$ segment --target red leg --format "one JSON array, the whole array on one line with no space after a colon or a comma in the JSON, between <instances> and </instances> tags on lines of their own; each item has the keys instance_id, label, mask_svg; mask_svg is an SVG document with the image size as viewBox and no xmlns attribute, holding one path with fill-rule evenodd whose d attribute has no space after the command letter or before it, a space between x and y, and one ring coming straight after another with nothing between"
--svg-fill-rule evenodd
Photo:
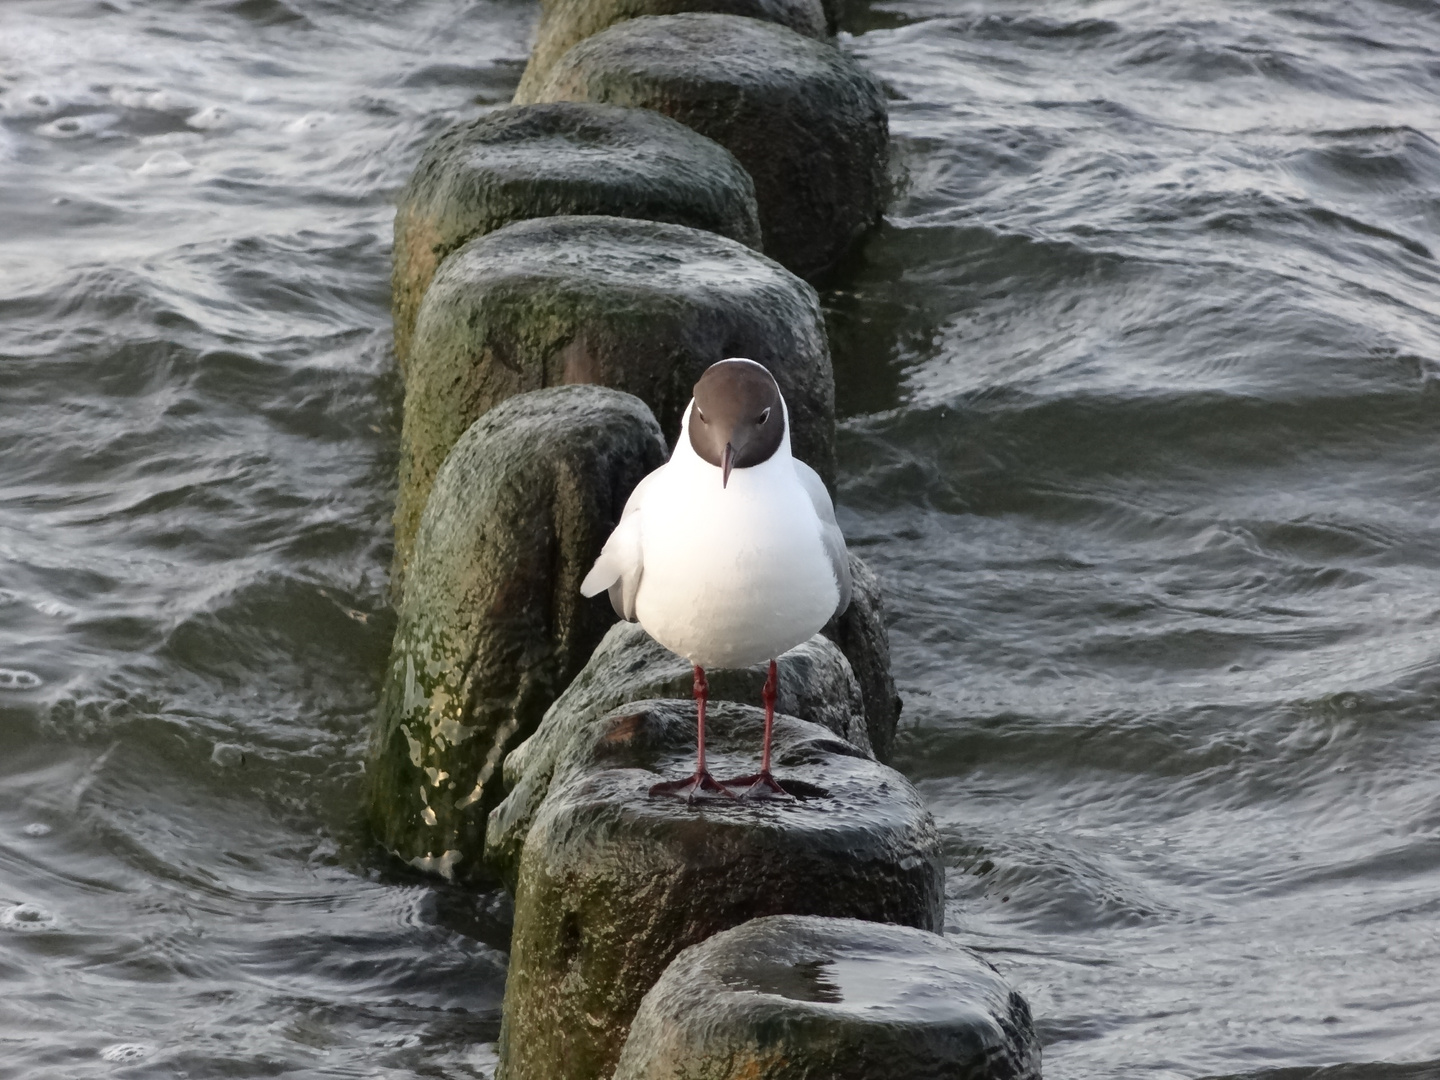
<instances>
[{"instance_id":1,"label":"red leg","mask_svg":"<svg viewBox=\"0 0 1440 1080\"><path fill-rule=\"evenodd\" d=\"M788 799L793 797L775 779L771 772L772 736L775 703L778 693L778 675L776 661L772 659L769 664L768 675L762 692L765 714L761 769L759 773L726 781L726 785L741 789L741 797L748 799Z\"/></svg>"},{"instance_id":2,"label":"red leg","mask_svg":"<svg viewBox=\"0 0 1440 1080\"><path fill-rule=\"evenodd\" d=\"M709 796L734 797L734 793L711 777L706 766L705 739L705 724L708 699L708 684L703 669L695 664L693 690L697 706L697 761L695 773L690 777L677 781L663 782L652 786L649 792L651 796L676 796L690 801Z\"/></svg>"},{"instance_id":3,"label":"red leg","mask_svg":"<svg viewBox=\"0 0 1440 1080\"><path fill-rule=\"evenodd\" d=\"M762 698L765 710L761 773L763 777L770 777L773 719L778 690L778 674L776 661L772 659L769 664L767 679L762 691Z\"/></svg>"}]
</instances>

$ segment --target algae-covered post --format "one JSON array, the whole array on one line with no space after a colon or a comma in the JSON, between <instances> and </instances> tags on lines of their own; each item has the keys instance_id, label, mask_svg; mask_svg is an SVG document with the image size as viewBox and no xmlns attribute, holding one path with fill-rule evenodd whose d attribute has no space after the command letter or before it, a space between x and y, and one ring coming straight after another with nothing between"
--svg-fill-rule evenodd
<instances>
[{"instance_id":1,"label":"algae-covered post","mask_svg":"<svg viewBox=\"0 0 1440 1080\"><path fill-rule=\"evenodd\" d=\"M474 424L452 451L438 477L419 530L417 562L400 595L398 624L370 759L370 818L377 836L388 849L416 866L466 878L478 874L485 819L501 793L500 768L504 755L527 736L588 657L614 618L606 603L582 600L578 584L639 479L663 460L664 445L654 418L637 398L600 387L574 385L514 397Z\"/></svg>"},{"instance_id":2,"label":"algae-covered post","mask_svg":"<svg viewBox=\"0 0 1440 1080\"><path fill-rule=\"evenodd\" d=\"M634 485L665 458L697 379L715 361L744 356L771 370L788 406L795 455L835 485L834 380L818 296L801 278L825 275L879 215L887 190L888 124L880 85L830 42L842 0L544 0L539 39L513 105L451 130L427 150L397 212L394 287L397 356L406 384L393 582L400 617L371 759L371 820L384 845L413 865L452 877L506 881L517 908L501 1035L499 1080L646 1080L683 1075L756 1080L943 1075L1016 1080L1038 1077L1038 1054L1025 1003L984 963L941 937L944 870L935 826L913 786L886 765L899 712L877 579L851 555L852 603L821 632L778 658L775 771L794 799L701 805L651 796L656 783L687 773L696 742L690 665L611 612L604 598L582 601L578 588ZM710 760L723 773L753 773L760 745L762 667L710 673ZM887 971L882 990L854 991L878 963Z\"/></svg>"},{"instance_id":3,"label":"algae-covered post","mask_svg":"<svg viewBox=\"0 0 1440 1080\"><path fill-rule=\"evenodd\" d=\"M770 21L811 37L820 38L834 33L834 21L827 15L826 4L834 4L834 0L742 0L541 0L541 17L534 46L514 97L516 103L532 101L556 62L574 45L618 22L645 15L669 15L690 12L722 13Z\"/></svg>"},{"instance_id":4,"label":"algae-covered post","mask_svg":"<svg viewBox=\"0 0 1440 1080\"><path fill-rule=\"evenodd\" d=\"M688 14L625 20L575 46L557 62L535 98L540 101L593 101L657 110L686 124L729 149L753 177L767 252L798 275L813 278L829 270L857 238L878 220L888 188L888 113L880 84L844 53L830 45L768 22L726 15Z\"/></svg>"},{"instance_id":5,"label":"algae-covered post","mask_svg":"<svg viewBox=\"0 0 1440 1080\"><path fill-rule=\"evenodd\" d=\"M781 714L775 732L777 770L808 798L780 803L723 802L700 807L647 794L656 781L683 775L692 768L696 710L686 701L632 703L580 729L565 742L546 795L522 845L515 896L516 916L501 1035L501 1076L508 1080L596 1080L610 1076L640 1000L680 949L761 915L785 913L843 916L940 930L944 878L938 835L917 793L902 776L818 726ZM764 718L758 708L722 702L712 704L711 751L717 770L753 772Z\"/></svg>"},{"instance_id":6,"label":"algae-covered post","mask_svg":"<svg viewBox=\"0 0 1440 1080\"><path fill-rule=\"evenodd\" d=\"M753 920L681 952L642 1002L611 1080L668 1080L685 1075L717 1080L908 1080L961 1076L989 1080L1039 1080L1041 1053L1027 1004L982 957L952 941L920 930L848 919L777 915Z\"/></svg>"},{"instance_id":7,"label":"algae-covered post","mask_svg":"<svg viewBox=\"0 0 1440 1080\"><path fill-rule=\"evenodd\" d=\"M586 664L545 716L535 734L506 758L502 775L507 796L491 815L485 838L485 860L490 870L513 888L525 839L560 765L574 758L573 742L593 740L595 729L612 711L630 702L688 696L692 682L691 665L653 640L635 623L619 622L611 628ZM818 636L779 657L778 712L822 726L871 757L862 693L846 657L832 642ZM766 675L765 664L743 669L717 670L709 676L712 701L759 702Z\"/></svg>"},{"instance_id":8,"label":"algae-covered post","mask_svg":"<svg viewBox=\"0 0 1440 1080\"><path fill-rule=\"evenodd\" d=\"M414 337L404 407L393 578L403 580L412 541L435 473L459 435L479 416L513 394L563 383L597 383L638 395L653 410L668 440L674 439L695 381L709 365L728 356L746 356L770 367L791 406L795 453L829 480L833 475L833 378L818 297L812 288L775 262L731 239L683 226L614 217L564 216L520 222L471 241L445 261L424 299Z\"/></svg>"},{"instance_id":9,"label":"algae-covered post","mask_svg":"<svg viewBox=\"0 0 1440 1080\"><path fill-rule=\"evenodd\" d=\"M681 124L652 111L595 104L559 103L500 109L446 131L426 149L400 198L396 216L392 285L396 358L403 374L408 368L411 338L420 304L440 263L466 241L524 219L569 214L602 215L648 219L709 230L759 250L761 235L752 179L728 151Z\"/></svg>"}]
</instances>

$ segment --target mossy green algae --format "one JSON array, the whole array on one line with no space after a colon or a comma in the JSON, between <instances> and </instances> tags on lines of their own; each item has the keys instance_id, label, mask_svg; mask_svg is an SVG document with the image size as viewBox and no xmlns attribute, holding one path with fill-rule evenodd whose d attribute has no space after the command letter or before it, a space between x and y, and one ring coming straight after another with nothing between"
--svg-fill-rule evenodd
<instances>
[{"instance_id":1,"label":"mossy green algae","mask_svg":"<svg viewBox=\"0 0 1440 1080\"><path fill-rule=\"evenodd\" d=\"M399 618L369 761L369 815L375 834L389 850L420 868L459 878L479 876L486 816L501 796L500 767L506 754L528 736L616 619L605 597L583 599L578 588L637 482L664 459L659 428L642 401L598 386L551 388L511 398L470 427L442 467L419 530L414 573L406 579L399 601Z\"/></svg>"},{"instance_id":2,"label":"mossy green algae","mask_svg":"<svg viewBox=\"0 0 1440 1080\"><path fill-rule=\"evenodd\" d=\"M751 358L770 368L787 400L795 454L829 480L834 473L834 380L818 297L811 287L770 259L722 236L682 226L613 217L565 216L523 221L471 241L444 262L425 296L417 323L406 387L392 581L401 584L432 480L449 450L473 421L510 396L548 386L589 382L633 393L650 406L667 438L674 441L696 380L709 364L733 355Z\"/></svg>"},{"instance_id":3,"label":"mossy green algae","mask_svg":"<svg viewBox=\"0 0 1440 1080\"><path fill-rule=\"evenodd\" d=\"M411 342L419 307L440 263L468 240L524 219L570 214L606 215L668 222L711 231L759 250L761 235L752 179L727 150L687 127L653 111L590 103L554 103L499 109L444 132L426 148L399 199L395 221L392 289L396 360L403 374L408 368Z\"/></svg>"}]
</instances>

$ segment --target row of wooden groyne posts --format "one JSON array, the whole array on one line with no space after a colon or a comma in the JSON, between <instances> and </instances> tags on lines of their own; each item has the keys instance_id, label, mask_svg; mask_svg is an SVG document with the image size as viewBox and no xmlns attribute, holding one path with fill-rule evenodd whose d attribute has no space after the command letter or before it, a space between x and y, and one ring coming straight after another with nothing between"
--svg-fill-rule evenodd
<instances>
[{"instance_id":1,"label":"row of wooden groyne posts","mask_svg":"<svg viewBox=\"0 0 1440 1080\"><path fill-rule=\"evenodd\" d=\"M914 788L886 764L899 715L876 577L854 557L855 601L825 632L781 658L776 769L816 794L787 803L717 805L648 798L653 782L687 773L696 735L688 665L578 588L637 481L665 460L698 374L722 357L749 356L774 372L789 405L796 454L834 485L834 382L819 301L812 285L879 216L887 191L888 123L880 85L833 43L834 17L818 0L546 0L536 44L513 104L446 133L426 151L398 206L394 272L396 354L406 385L392 583L399 619L370 759L369 818L382 845L414 867L481 888L502 880L514 896L514 925L500 1041L499 1080L818 1080L822 1078L1039 1077L1039 1051L1026 1003L977 955L943 935L944 872L937 829ZM763 670L711 673L710 758L725 772L753 772Z\"/></svg>"}]
</instances>

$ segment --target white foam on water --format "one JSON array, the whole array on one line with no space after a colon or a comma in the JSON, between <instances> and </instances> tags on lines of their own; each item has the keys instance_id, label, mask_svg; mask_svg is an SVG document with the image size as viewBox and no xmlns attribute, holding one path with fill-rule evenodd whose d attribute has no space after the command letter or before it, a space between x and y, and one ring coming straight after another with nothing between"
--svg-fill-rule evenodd
<instances>
[{"instance_id":1,"label":"white foam on water","mask_svg":"<svg viewBox=\"0 0 1440 1080\"><path fill-rule=\"evenodd\" d=\"M59 601L51 599L46 599L33 602L33 608L43 614L58 618L69 618L78 614L78 609Z\"/></svg>"},{"instance_id":2,"label":"white foam on water","mask_svg":"<svg viewBox=\"0 0 1440 1080\"><path fill-rule=\"evenodd\" d=\"M121 1063L137 1062L149 1057L154 1053L154 1048L145 1044L137 1043L117 1043L103 1049L100 1053L101 1059L108 1062Z\"/></svg>"},{"instance_id":3,"label":"white foam on water","mask_svg":"<svg viewBox=\"0 0 1440 1080\"><path fill-rule=\"evenodd\" d=\"M498 1045L494 1043L485 1043L473 1047L464 1060L464 1064L475 1070L484 1078L493 1078L499 1065Z\"/></svg>"},{"instance_id":4,"label":"white foam on water","mask_svg":"<svg viewBox=\"0 0 1440 1080\"><path fill-rule=\"evenodd\" d=\"M27 91L15 88L3 98L0 98L0 112L17 119L34 119L52 115L65 103L57 94L41 88L35 88Z\"/></svg>"},{"instance_id":5,"label":"white foam on water","mask_svg":"<svg viewBox=\"0 0 1440 1080\"><path fill-rule=\"evenodd\" d=\"M212 105L198 110L186 120L187 126L199 131L219 130L229 126L231 122L230 113L223 107L216 105Z\"/></svg>"},{"instance_id":6,"label":"white foam on water","mask_svg":"<svg viewBox=\"0 0 1440 1080\"><path fill-rule=\"evenodd\" d=\"M29 671L4 668L0 668L0 691L24 691L36 689L44 684L44 680L39 676Z\"/></svg>"},{"instance_id":7,"label":"white foam on water","mask_svg":"<svg viewBox=\"0 0 1440 1080\"><path fill-rule=\"evenodd\" d=\"M0 929L20 933L30 933L47 931L55 928L58 920L53 913L34 904L22 903L0 911Z\"/></svg>"},{"instance_id":8,"label":"white foam on water","mask_svg":"<svg viewBox=\"0 0 1440 1080\"><path fill-rule=\"evenodd\" d=\"M171 177L183 175L194 170L194 164L177 151L166 149L153 154L140 166L135 171L137 176L156 177Z\"/></svg>"},{"instance_id":9,"label":"white foam on water","mask_svg":"<svg viewBox=\"0 0 1440 1080\"><path fill-rule=\"evenodd\" d=\"M52 826L41 822L35 822L27 825L22 829L23 834L29 837L41 837L49 835L52 831Z\"/></svg>"},{"instance_id":10,"label":"white foam on water","mask_svg":"<svg viewBox=\"0 0 1440 1080\"><path fill-rule=\"evenodd\" d=\"M110 113L90 113L79 115L63 117L43 125L36 129L36 133L45 137L59 140L81 138L98 134L115 125L118 121L118 116Z\"/></svg>"},{"instance_id":11,"label":"white foam on water","mask_svg":"<svg viewBox=\"0 0 1440 1080\"><path fill-rule=\"evenodd\" d=\"M210 762L220 768L233 768L245 765L245 753L242 747L234 744L216 743L213 749Z\"/></svg>"},{"instance_id":12,"label":"white foam on water","mask_svg":"<svg viewBox=\"0 0 1440 1080\"><path fill-rule=\"evenodd\" d=\"M182 103L176 101L173 95L162 89L127 87L112 87L109 94L112 101L126 108L162 111L180 108Z\"/></svg>"},{"instance_id":13,"label":"white foam on water","mask_svg":"<svg viewBox=\"0 0 1440 1080\"><path fill-rule=\"evenodd\" d=\"M284 130L292 134L303 134L325 126L334 120L333 115L328 112L318 111L308 113L285 125Z\"/></svg>"}]
</instances>

